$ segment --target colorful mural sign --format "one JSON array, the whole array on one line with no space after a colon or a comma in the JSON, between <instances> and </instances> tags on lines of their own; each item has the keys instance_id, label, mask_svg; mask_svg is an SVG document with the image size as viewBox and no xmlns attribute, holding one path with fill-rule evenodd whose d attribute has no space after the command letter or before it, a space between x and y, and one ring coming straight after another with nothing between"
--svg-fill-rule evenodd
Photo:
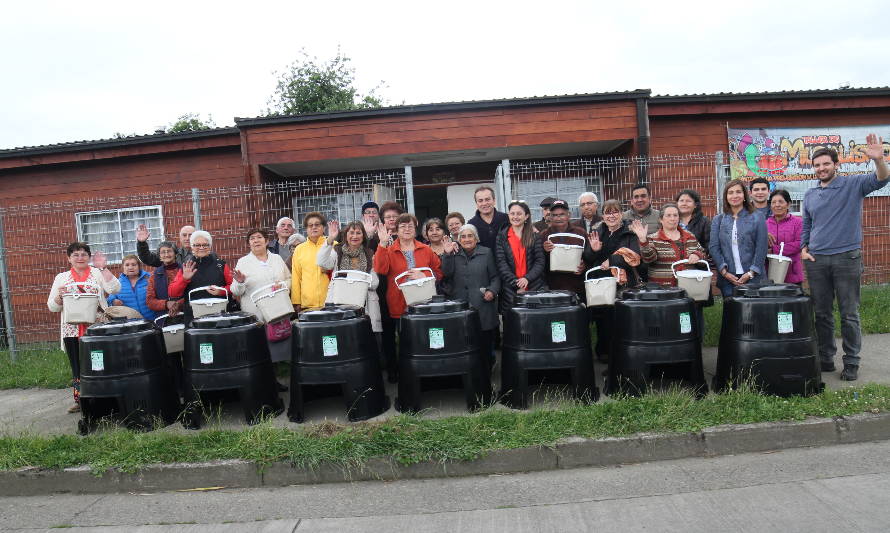
<instances>
[{"instance_id":1,"label":"colorful mural sign","mask_svg":"<svg viewBox=\"0 0 890 533\"><path fill-rule=\"evenodd\" d=\"M863 153L866 135L873 132L884 139L885 157L890 162L890 125L842 127L774 128L728 128L728 137L731 177L749 180L759 177L766 177L771 183L771 188L783 188L789 191L794 199L801 199L807 189L816 186L810 156L817 149L827 147L837 150L839 157L839 175L860 174L874 171L874 165ZM890 187L886 186L869 196L890 196Z\"/></svg>"}]
</instances>

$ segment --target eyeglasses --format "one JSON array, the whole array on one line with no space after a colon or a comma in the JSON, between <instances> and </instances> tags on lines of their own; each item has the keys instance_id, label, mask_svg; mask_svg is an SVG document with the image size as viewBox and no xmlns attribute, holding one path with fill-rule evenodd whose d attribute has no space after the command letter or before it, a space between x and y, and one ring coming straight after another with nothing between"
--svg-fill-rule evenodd
<instances>
[{"instance_id":1,"label":"eyeglasses","mask_svg":"<svg viewBox=\"0 0 890 533\"><path fill-rule=\"evenodd\" d=\"M323 224L319 223L311 223L306 225L307 228L323 227Z\"/></svg>"},{"instance_id":2,"label":"eyeglasses","mask_svg":"<svg viewBox=\"0 0 890 533\"><path fill-rule=\"evenodd\" d=\"M621 216L621 213L616 211L611 211L613 212L603 213L603 217L616 216Z\"/></svg>"},{"instance_id":3,"label":"eyeglasses","mask_svg":"<svg viewBox=\"0 0 890 533\"><path fill-rule=\"evenodd\" d=\"M210 248L210 244L206 243L202 243L200 244L194 244L190 247L195 248L201 249L206 248Z\"/></svg>"}]
</instances>

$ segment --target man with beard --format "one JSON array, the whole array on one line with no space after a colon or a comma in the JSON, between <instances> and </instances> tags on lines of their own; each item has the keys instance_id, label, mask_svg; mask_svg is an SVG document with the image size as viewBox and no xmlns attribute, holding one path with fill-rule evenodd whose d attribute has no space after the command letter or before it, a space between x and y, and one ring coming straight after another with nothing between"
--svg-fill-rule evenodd
<instances>
[{"instance_id":1,"label":"man with beard","mask_svg":"<svg viewBox=\"0 0 890 533\"><path fill-rule=\"evenodd\" d=\"M812 165L819 184L806 192L803 202L803 226L801 238L801 255L805 266L815 313L816 332L822 372L835 371L834 359L836 348L834 337L833 301L836 293L841 322L843 357L843 369L839 379L850 381L857 380L860 360L861 332L859 313L861 273L862 215L863 200L866 195L885 186L890 171L885 160L885 148L883 139L869 133L863 153L874 162L876 170L869 174L838 176L838 153L830 148L821 148L812 154Z\"/></svg>"}]
</instances>

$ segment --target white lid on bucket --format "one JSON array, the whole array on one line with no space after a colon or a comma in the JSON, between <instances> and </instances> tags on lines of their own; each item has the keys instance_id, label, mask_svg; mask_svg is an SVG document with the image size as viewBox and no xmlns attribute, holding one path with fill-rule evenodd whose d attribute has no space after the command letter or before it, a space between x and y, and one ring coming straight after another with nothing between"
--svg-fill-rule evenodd
<instances>
[{"instance_id":1,"label":"white lid on bucket","mask_svg":"<svg viewBox=\"0 0 890 533\"><path fill-rule=\"evenodd\" d=\"M791 258L787 256L775 254L767 254L767 259L778 261L778 262L791 261Z\"/></svg>"}]
</instances>

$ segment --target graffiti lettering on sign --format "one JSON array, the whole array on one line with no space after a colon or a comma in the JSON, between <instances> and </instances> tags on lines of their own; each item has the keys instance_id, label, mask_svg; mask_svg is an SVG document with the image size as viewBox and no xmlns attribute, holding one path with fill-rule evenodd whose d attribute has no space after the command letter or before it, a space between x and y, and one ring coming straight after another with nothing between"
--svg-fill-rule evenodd
<instances>
[{"instance_id":1,"label":"graffiti lettering on sign","mask_svg":"<svg viewBox=\"0 0 890 533\"><path fill-rule=\"evenodd\" d=\"M873 165L864 152L866 134L873 132L885 138L885 159L890 153L890 125L876 126L829 128L780 128L770 129L762 128L728 129L728 139L731 177L750 180L762 176L773 182L779 182L795 196L800 197L806 189L813 186L812 154L822 148L831 148L837 151L839 159L838 175L846 175L873 172ZM890 191L882 190L872 194L887 195Z\"/></svg>"}]
</instances>

